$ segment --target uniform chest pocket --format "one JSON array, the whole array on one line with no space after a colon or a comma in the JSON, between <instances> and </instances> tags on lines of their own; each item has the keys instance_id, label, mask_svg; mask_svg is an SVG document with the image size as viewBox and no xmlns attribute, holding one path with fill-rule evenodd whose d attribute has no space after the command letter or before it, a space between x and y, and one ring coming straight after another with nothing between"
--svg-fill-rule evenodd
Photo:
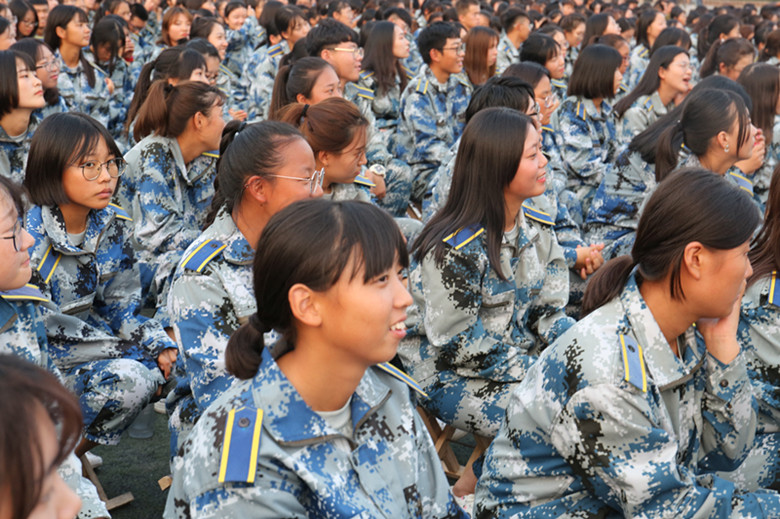
<instances>
[{"instance_id":1,"label":"uniform chest pocket","mask_svg":"<svg viewBox=\"0 0 780 519\"><path fill-rule=\"evenodd\" d=\"M483 294L482 303L480 313L485 329L496 332L501 333L508 327L514 311L515 291L511 289L502 292L490 294Z\"/></svg>"},{"instance_id":2,"label":"uniform chest pocket","mask_svg":"<svg viewBox=\"0 0 780 519\"><path fill-rule=\"evenodd\" d=\"M95 293L91 293L91 294L60 305L60 308L63 313L69 315L77 315L89 310L90 310L94 302L95 297Z\"/></svg>"}]
</instances>

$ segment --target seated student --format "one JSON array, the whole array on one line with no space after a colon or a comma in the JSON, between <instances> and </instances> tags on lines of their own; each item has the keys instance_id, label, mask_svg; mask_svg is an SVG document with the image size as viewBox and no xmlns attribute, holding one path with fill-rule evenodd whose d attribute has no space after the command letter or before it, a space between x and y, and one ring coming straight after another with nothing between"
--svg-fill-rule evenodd
<instances>
[{"instance_id":1,"label":"seated student","mask_svg":"<svg viewBox=\"0 0 780 519\"><path fill-rule=\"evenodd\" d=\"M225 123L222 117L223 94L216 88L197 81L186 81L173 86L164 81L157 81L152 86L139 112L134 131L138 144L126 154L127 170L115 195L116 200L131 215L134 243L142 270L142 280L145 297L155 298L150 303L166 327L167 292L169 281L183 252L200 233L214 192L213 180L216 174L215 155Z\"/></svg>"},{"instance_id":2,"label":"seated student","mask_svg":"<svg viewBox=\"0 0 780 519\"><path fill-rule=\"evenodd\" d=\"M313 200L295 203L275 215L262 232L253 264L253 280L257 311L231 336L226 353L227 369L240 379L209 407L189 436L173 465L173 484L163 517L339 517L466 518L467 514L454 503L429 434L416 411L411 387L419 386L386 362L393 358L405 332L403 322L411 299L400 274L408 261L404 239L388 214L366 203ZM269 349L263 335L273 329L283 338Z\"/></svg>"},{"instance_id":3,"label":"seated student","mask_svg":"<svg viewBox=\"0 0 780 519\"><path fill-rule=\"evenodd\" d=\"M745 462L733 473L723 475L744 487L752 488L763 487L777 488L780 472L780 363L777 358L778 352L778 328L780 299L774 289L780 264L780 236L778 232L780 204L780 168L776 167L771 182L763 227L752 245L749 257L753 268L753 274L748 280L748 284L741 306L739 336L740 343L746 354L747 371L752 381L759 408L756 440Z\"/></svg>"},{"instance_id":4,"label":"seated student","mask_svg":"<svg viewBox=\"0 0 780 519\"><path fill-rule=\"evenodd\" d=\"M313 105L325 99L332 97L342 97L339 79L333 67L327 61L314 57L305 57L297 60L292 64L286 64L281 66L275 80L273 93L269 110L269 120L278 120L281 109L292 103L299 103Z\"/></svg>"},{"instance_id":5,"label":"seated student","mask_svg":"<svg viewBox=\"0 0 780 519\"><path fill-rule=\"evenodd\" d=\"M615 104L613 112L617 121L617 137L623 145L628 144L632 138L646 129L659 118L669 112L683 96L691 90L692 67L687 53L682 47L666 46L658 49L652 56L642 78L634 89Z\"/></svg>"},{"instance_id":6,"label":"seated student","mask_svg":"<svg viewBox=\"0 0 780 519\"><path fill-rule=\"evenodd\" d=\"M41 293L35 285L29 283L32 272L28 250L34 245L34 238L21 226L24 210L21 187L4 177L0 177L0 231L3 235L0 244L0 257L3 267L0 271L0 322L4 323L0 335L0 354L9 354L25 359L55 375L60 381L62 376L50 353L40 305L56 313L56 306ZM80 461L71 453L62 463L58 469L59 474L81 499L80 517L87 519L109 516L105 503L99 499L97 491L92 483L83 477ZM81 436L81 420L79 411L79 421L77 425L77 438ZM12 492L11 496L6 496L0 501L7 502L7 498L17 496L18 492ZM4 476L0 476L0 489L3 485ZM10 398L9 393L3 392L4 399ZM0 453L0 459L10 459L5 455ZM0 511L0 517L8 517Z\"/></svg>"},{"instance_id":7,"label":"seated student","mask_svg":"<svg viewBox=\"0 0 780 519\"><path fill-rule=\"evenodd\" d=\"M16 41L15 33L15 29L12 24L10 20L0 15L0 51L8 50Z\"/></svg>"},{"instance_id":8,"label":"seated student","mask_svg":"<svg viewBox=\"0 0 780 519\"><path fill-rule=\"evenodd\" d=\"M70 5L57 5L49 14L45 35L45 43L55 51L55 56L61 59L61 70L58 79L58 87L70 110L89 114L105 126L108 127L111 120L112 96L115 86L105 73L88 60L83 50L90 42L90 33L87 14L80 8Z\"/></svg>"},{"instance_id":9,"label":"seated student","mask_svg":"<svg viewBox=\"0 0 780 519\"><path fill-rule=\"evenodd\" d=\"M491 28L478 26L469 31L466 40L466 52L464 58L464 71L473 87L483 84L496 73L496 61L498 49L499 34Z\"/></svg>"},{"instance_id":10,"label":"seated student","mask_svg":"<svg viewBox=\"0 0 780 519\"><path fill-rule=\"evenodd\" d=\"M189 38L193 17L189 10L180 5L174 5L169 7L164 11L159 31L156 35L160 38L152 45L146 45L138 55L134 57L134 61L139 61L143 64L155 59L163 49L176 46L185 43Z\"/></svg>"},{"instance_id":11,"label":"seated student","mask_svg":"<svg viewBox=\"0 0 780 519\"><path fill-rule=\"evenodd\" d=\"M565 52L555 40L549 35L538 33L533 33L524 43L520 53L520 61L537 63L543 66L549 71L554 94L561 98L566 97L566 84L563 80L565 76Z\"/></svg>"},{"instance_id":12,"label":"seated student","mask_svg":"<svg viewBox=\"0 0 780 519\"><path fill-rule=\"evenodd\" d=\"M221 146L219 171L216 181L216 190L205 230L184 253L173 279L169 299L171 320L186 373L179 378L177 390L168 400L169 408L174 407L170 420L172 454L176 453L192 426L206 408L228 388L234 379L224 369L224 352L230 335L256 310L254 294L251 287L251 262L258 239L271 216L293 202L301 199L321 196L322 169L316 171L314 156L304 137L290 125L270 121L247 125L234 121L226 127ZM258 150L250 154L246 150Z\"/></svg>"},{"instance_id":13,"label":"seated student","mask_svg":"<svg viewBox=\"0 0 780 519\"><path fill-rule=\"evenodd\" d=\"M626 84L629 90L633 89L638 83L646 68L650 58L650 50L653 46L656 39L667 26L665 14L653 9L648 9L639 15L636 24L636 46L631 50L629 61L628 72L625 79Z\"/></svg>"},{"instance_id":14,"label":"seated student","mask_svg":"<svg viewBox=\"0 0 780 519\"><path fill-rule=\"evenodd\" d=\"M72 390L79 396L85 420L85 438L76 450L79 456L97 444L114 445L166 379L176 358L175 344L166 334L160 323L141 315L141 284L131 240L129 216L122 208L109 204L124 165L120 152L105 128L84 113L52 114L43 121L32 141L24 185L34 206L26 213L26 228L35 240L29 260L42 280L41 291L57 305L63 314L79 319L65 319L54 313L46 313L46 325L54 359Z\"/></svg>"},{"instance_id":15,"label":"seated student","mask_svg":"<svg viewBox=\"0 0 780 519\"><path fill-rule=\"evenodd\" d=\"M26 54L32 58L35 64L35 74L42 84L44 98L46 102L45 107L35 110L35 115L41 120L50 114L68 111L67 104L59 92L58 79L60 72L60 61L54 55L46 43L34 38L26 38L16 42L10 49Z\"/></svg>"},{"instance_id":16,"label":"seated student","mask_svg":"<svg viewBox=\"0 0 780 519\"><path fill-rule=\"evenodd\" d=\"M27 55L17 50L0 51L0 76L7 79L0 81L0 176L22 183L29 148L29 144L40 120L33 115L34 111L45 106L42 84L35 74L35 62Z\"/></svg>"},{"instance_id":17,"label":"seated student","mask_svg":"<svg viewBox=\"0 0 780 519\"><path fill-rule=\"evenodd\" d=\"M81 509L81 500L65 482L57 469L67 459L80 438L81 416L76 399L53 375L25 360L11 355L0 355L0 391L4 397L0 401L0 413L4 418L0 424L0 519L30 519L54 517L61 519L74 519Z\"/></svg>"},{"instance_id":18,"label":"seated student","mask_svg":"<svg viewBox=\"0 0 780 519\"><path fill-rule=\"evenodd\" d=\"M501 23L503 30L500 37L498 48L498 53L496 65L496 72L500 74L511 65L519 62L520 49L524 41L529 37L531 30L531 23L526 12L516 7L510 7L501 14Z\"/></svg>"},{"instance_id":19,"label":"seated student","mask_svg":"<svg viewBox=\"0 0 780 519\"><path fill-rule=\"evenodd\" d=\"M587 315L545 351L512 395L501 430L487 452L475 500L475 517L601 516L654 517L777 517L780 512L780 494L768 491L745 493L712 472L736 468L751 447L756 427L756 406L746 368L746 357L737 341L740 296L752 271L748 255L750 239L760 219L748 194L701 167L673 172L650 197L641 219L632 253L608 262L589 284L583 310Z\"/></svg>"},{"instance_id":20,"label":"seated student","mask_svg":"<svg viewBox=\"0 0 780 519\"><path fill-rule=\"evenodd\" d=\"M435 22L425 27L416 40L425 64L407 86L401 97L401 121L399 125L398 152L412 168L412 200L419 203L429 191L429 182L448 149L463 131L465 111L471 94L471 88L467 80L459 74L462 70L465 47L461 40L458 27L446 22Z\"/></svg>"},{"instance_id":21,"label":"seated student","mask_svg":"<svg viewBox=\"0 0 780 519\"><path fill-rule=\"evenodd\" d=\"M754 146L756 131L750 123L749 114L742 98L734 89L705 88L713 84L708 79L699 84L679 107L633 139L626 150L618 156L613 167L606 174L594 197L585 225L586 239L605 242L604 256L608 259L628 253L633 245L640 209L648 195L667 174L679 166L702 166L726 178L752 194L752 187L745 176L730 170L739 161L750 159L754 153L759 153ZM732 84L738 90L740 85Z\"/></svg>"},{"instance_id":22,"label":"seated student","mask_svg":"<svg viewBox=\"0 0 780 519\"><path fill-rule=\"evenodd\" d=\"M544 194L547 161L541 151L541 139L531 118L509 108L486 108L475 115L465 129L458 152L449 195L444 206L429 221L415 242L409 279L415 305L408 320L409 334L399 351L404 365L428 393L422 404L447 423L484 436L496 435L510 391L523 377L542 349L575 322L563 312L568 299L568 269L549 220L542 223L535 213L523 205L527 199ZM466 475L456 491L460 494L473 493L474 475Z\"/></svg>"},{"instance_id":23,"label":"seated student","mask_svg":"<svg viewBox=\"0 0 780 519\"><path fill-rule=\"evenodd\" d=\"M754 197L764 211L769 194L769 187L774 169L780 162L780 73L777 67L766 63L757 63L750 65L743 70L738 79L739 84L745 89L752 101L752 105L750 109L751 121L763 134L766 152L763 163L751 178L753 183Z\"/></svg>"},{"instance_id":24,"label":"seated student","mask_svg":"<svg viewBox=\"0 0 780 519\"><path fill-rule=\"evenodd\" d=\"M559 24L567 41L568 46L565 58L565 78L567 81L572 72L574 63L578 57L579 51L584 39L587 20L585 16L579 13L574 12L562 17Z\"/></svg>"},{"instance_id":25,"label":"seated student","mask_svg":"<svg viewBox=\"0 0 780 519\"><path fill-rule=\"evenodd\" d=\"M725 76L735 81L737 80L742 70L752 63L755 59L756 51L752 44L747 40L743 38L732 38L722 41L718 39L712 46L702 62L700 70L700 77L704 78L715 73Z\"/></svg>"},{"instance_id":26,"label":"seated student","mask_svg":"<svg viewBox=\"0 0 780 519\"><path fill-rule=\"evenodd\" d=\"M613 116L607 100L615 96L622 78L619 68L622 60L617 50L600 44L594 44L582 49L569 82L568 95L552 118L551 126L561 134L560 154L562 162L567 171L568 181L567 187L575 196L568 208L574 221L582 224L593 196L605 172L613 162L618 146Z\"/></svg>"}]
</instances>

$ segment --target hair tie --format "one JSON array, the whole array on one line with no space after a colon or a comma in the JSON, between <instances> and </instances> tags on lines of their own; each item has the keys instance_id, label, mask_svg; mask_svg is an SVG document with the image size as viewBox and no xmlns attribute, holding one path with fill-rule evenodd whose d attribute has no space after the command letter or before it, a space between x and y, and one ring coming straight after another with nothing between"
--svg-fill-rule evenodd
<instances>
[{"instance_id":1,"label":"hair tie","mask_svg":"<svg viewBox=\"0 0 780 519\"><path fill-rule=\"evenodd\" d=\"M174 89L175 87L171 84L167 82L166 81L164 88L164 93L167 95L171 93Z\"/></svg>"},{"instance_id":2,"label":"hair tie","mask_svg":"<svg viewBox=\"0 0 780 519\"><path fill-rule=\"evenodd\" d=\"M304 118L306 115L310 105L305 103L302 111L301 118Z\"/></svg>"},{"instance_id":3,"label":"hair tie","mask_svg":"<svg viewBox=\"0 0 780 519\"><path fill-rule=\"evenodd\" d=\"M264 334L271 331L272 327L265 325L260 319L257 313L253 313L249 319L249 323L255 330L261 334Z\"/></svg>"},{"instance_id":4,"label":"hair tie","mask_svg":"<svg viewBox=\"0 0 780 519\"><path fill-rule=\"evenodd\" d=\"M234 135L235 136L236 136L245 128L247 124L246 121L242 121L239 125Z\"/></svg>"}]
</instances>

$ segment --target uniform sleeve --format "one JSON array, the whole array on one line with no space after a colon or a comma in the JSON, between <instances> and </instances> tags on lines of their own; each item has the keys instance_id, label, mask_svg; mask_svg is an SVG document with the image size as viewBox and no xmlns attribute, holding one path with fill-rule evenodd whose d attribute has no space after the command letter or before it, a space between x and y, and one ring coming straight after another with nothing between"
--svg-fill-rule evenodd
<instances>
[{"instance_id":1,"label":"uniform sleeve","mask_svg":"<svg viewBox=\"0 0 780 519\"><path fill-rule=\"evenodd\" d=\"M429 170L437 165L447 153L449 145L440 139L438 121L443 116L437 113L427 96L416 92L411 92L406 101L403 110L403 116L407 123L412 139L412 145L410 165L414 166L416 170Z\"/></svg>"},{"instance_id":2,"label":"uniform sleeve","mask_svg":"<svg viewBox=\"0 0 780 519\"><path fill-rule=\"evenodd\" d=\"M228 340L238 324L229 313L231 308L230 298L222 285L211 276L184 273L175 279L171 287L169 305L171 320L175 331L181 357L184 361L194 397L200 408L204 409L229 386L233 378L226 372L224 354Z\"/></svg>"},{"instance_id":3,"label":"uniform sleeve","mask_svg":"<svg viewBox=\"0 0 780 519\"><path fill-rule=\"evenodd\" d=\"M655 423L643 395L637 395L633 390L611 385L593 385L578 391L568 402L552 423L550 434L552 444L577 474L586 479L596 497L627 517L746 517L765 517L761 506L752 494L740 495L735 492L733 483L711 475L696 475L677 462L678 450L676 439Z\"/></svg>"},{"instance_id":4,"label":"uniform sleeve","mask_svg":"<svg viewBox=\"0 0 780 519\"><path fill-rule=\"evenodd\" d=\"M649 119L647 116L647 109L643 106L633 106L625 112L622 119L621 130L618 135L622 144L626 145L631 141L633 137L645 130L649 125Z\"/></svg>"},{"instance_id":5,"label":"uniform sleeve","mask_svg":"<svg viewBox=\"0 0 780 519\"><path fill-rule=\"evenodd\" d=\"M506 341L510 334L494 332L484 321L481 312L483 307L482 282L490 266L486 256L477 254L470 250L457 250L447 247L441 266L436 264L432 251L427 254L420 265L421 285L424 309L424 327L426 336L433 346L440 348L439 363L445 369L464 370L476 377L506 382L521 381L527 370L536 360L535 356L525 354L523 349ZM510 289L490 303L486 311L498 318L508 321L515 303L515 289ZM510 373L503 364L507 357L512 357L513 368Z\"/></svg>"},{"instance_id":6,"label":"uniform sleeve","mask_svg":"<svg viewBox=\"0 0 780 519\"><path fill-rule=\"evenodd\" d=\"M600 146L594 147L594 141L590 135L591 131L587 121L569 112L561 113L560 128L563 133L562 145L560 147L561 157L566 165L570 175L575 175L582 183L592 185L600 182L601 176L605 169L605 149Z\"/></svg>"}]
</instances>

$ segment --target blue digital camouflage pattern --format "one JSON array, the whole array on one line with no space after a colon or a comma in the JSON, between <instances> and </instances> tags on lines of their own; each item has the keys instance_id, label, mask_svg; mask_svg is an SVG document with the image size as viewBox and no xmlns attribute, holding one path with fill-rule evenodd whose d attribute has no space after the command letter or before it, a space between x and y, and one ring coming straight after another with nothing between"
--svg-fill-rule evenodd
<instances>
[{"instance_id":1,"label":"blue digital camouflage pattern","mask_svg":"<svg viewBox=\"0 0 780 519\"><path fill-rule=\"evenodd\" d=\"M629 57L629 65L624 77L624 81L629 91L636 87L644 73L650 60L649 49L643 44L639 44L631 50Z\"/></svg>"},{"instance_id":2,"label":"blue digital camouflage pattern","mask_svg":"<svg viewBox=\"0 0 780 519\"><path fill-rule=\"evenodd\" d=\"M70 111L81 112L89 115L107 128L111 128L112 111L116 111L115 101L106 84L107 75L101 69L92 63L94 71L94 84L90 85L82 62L80 60L75 68L68 67L61 58L59 51L55 51L53 55L60 60L61 65L57 85L60 95L65 101Z\"/></svg>"},{"instance_id":3,"label":"blue digital camouflage pattern","mask_svg":"<svg viewBox=\"0 0 780 519\"><path fill-rule=\"evenodd\" d=\"M503 30L498 43L498 51L496 65L496 74L501 74L511 65L520 62L520 49L516 48Z\"/></svg>"},{"instance_id":4,"label":"blue digital camouflage pattern","mask_svg":"<svg viewBox=\"0 0 780 519\"><path fill-rule=\"evenodd\" d=\"M678 339L680 357L675 356L643 299L632 275L621 294L579 322L542 354L510 399L505 422L486 454L475 497L475 518L565 517L682 517L777 517L780 512L780 496L772 491L741 494L733 483L711 474L715 470L732 468L744 458L754 437L756 408L742 354L726 366L711 356L695 337L692 327Z\"/></svg>"},{"instance_id":5,"label":"blue digital camouflage pattern","mask_svg":"<svg viewBox=\"0 0 780 519\"><path fill-rule=\"evenodd\" d=\"M173 464L174 478L164 518L339 518L348 517L395 518L467 518L466 513L455 504L430 437L411 400L409 387L398 379L376 368L368 368L350 401L352 434L348 436L335 429L306 404L272 359L268 349L263 349L262 365L253 379L235 384L209 408L195 427ZM241 428L259 432L259 446L253 455L252 437L243 432L241 441L233 437ZM226 425L232 409L244 414L230 430ZM242 473L228 469L233 465L250 468ZM224 447L228 430L230 434L229 446ZM258 420L257 409L264 413Z\"/></svg>"},{"instance_id":6,"label":"blue digital camouflage pattern","mask_svg":"<svg viewBox=\"0 0 780 519\"><path fill-rule=\"evenodd\" d=\"M10 179L19 184L24 181L27 158L32 137L42 118L35 111L31 116L26 133L20 143L10 137L2 127L0 127L0 175L6 178Z\"/></svg>"},{"instance_id":7,"label":"blue digital camouflage pattern","mask_svg":"<svg viewBox=\"0 0 780 519\"><path fill-rule=\"evenodd\" d=\"M634 137L648 128L651 124L670 111L675 107L674 101L664 106L657 91L652 94L639 97L617 122L617 135L622 145L627 146Z\"/></svg>"},{"instance_id":8,"label":"blue digital camouflage pattern","mask_svg":"<svg viewBox=\"0 0 780 519\"><path fill-rule=\"evenodd\" d=\"M258 121L267 119L269 111L274 83L281 59L284 55L290 52L289 44L283 39L278 43L271 46L263 46L251 53L247 58L241 76L241 86L247 93L247 109L249 116L248 121Z\"/></svg>"},{"instance_id":9,"label":"blue digital camouflage pattern","mask_svg":"<svg viewBox=\"0 0 780 519\"><path fill-rule=\"evenodd\" d=\"M568 268L550 225L521 214L518 218L517 236L504 234L501 250L501 269L508 279L502 280L488 262L486 232L479 224L456 231L445 239L445 252L441 264L437 265L431 249L421 263L412 262L409 276L410 290L414 299L406 324L409 332L398 350L404 365L429 395L423 404L445 422L484 436L494 436L503 417L503 412L513 387L521 381L541 350L575 322L563 312L568 299Z\"/></svg>"}]
</instances>

